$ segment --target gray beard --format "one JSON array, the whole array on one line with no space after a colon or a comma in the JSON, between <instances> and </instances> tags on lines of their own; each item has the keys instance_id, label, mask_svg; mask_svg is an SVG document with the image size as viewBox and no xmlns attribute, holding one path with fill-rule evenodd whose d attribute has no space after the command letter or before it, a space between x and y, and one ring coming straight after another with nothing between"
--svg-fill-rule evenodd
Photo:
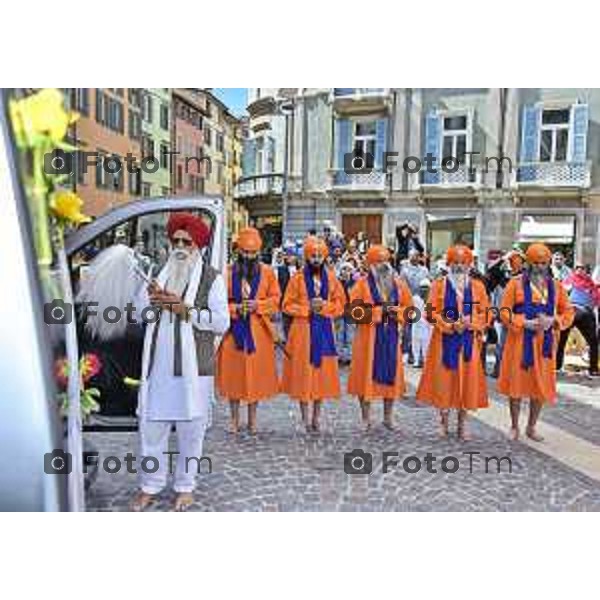
<instances>
[{"instance_id":1,"label":"gray beard","mask_svg":"<svg viewBox=\"0 0 600 600\"><path fill-rule=\"evenodd\" d=\"M380 291L384 294L386 298L390 298L393 289L394 281L393 272L391 268L383 274L376 270L375 269L373 274L375 279L376 284Z\"/></svg>"},{"instance_id":2,"label":"gray beard","mask_svg":"<svg viewBox=\"0 0 600 600\"><path fill-rule=\"evenodd\" d=\"M197 252L190 252L186 258L178 258L174 251L169 257L168 266L168 275L165 286L167 291L182 296L189 283L192 270L196 262L197 256Z\"/></svg>"}]
</instances>

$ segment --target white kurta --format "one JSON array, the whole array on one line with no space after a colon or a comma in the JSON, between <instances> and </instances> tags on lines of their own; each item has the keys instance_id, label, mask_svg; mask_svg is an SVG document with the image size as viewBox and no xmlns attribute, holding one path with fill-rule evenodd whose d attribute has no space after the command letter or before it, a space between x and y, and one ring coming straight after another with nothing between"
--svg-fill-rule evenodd
<instances>
[{"instance_id":1,"label":"white kurta","mask_svg":"<svg viewBox=\"0 0 600 600\"><path fill-rule=\"evenodd\" d=\"M209 407L214 395L214 376L194 376L198 379L197 392L193 398L189 398L187 378L194 375L175 376L173 372L175 344L174 339L175 320L171 312L165 311L160 320L152 369L148 377L148 394L143 408L146 420L165 420L170 421L189 420L199 418L207 419ZM218 275L211 288L208 299L209 311L193 312L193 326L201 330L210 330L218 334L223 334L229 326L229 316L225 284L222 276ZM193 352L195 361L195 346L187 349L182 341L182 352Z\"/></svg>"}]
</instances>

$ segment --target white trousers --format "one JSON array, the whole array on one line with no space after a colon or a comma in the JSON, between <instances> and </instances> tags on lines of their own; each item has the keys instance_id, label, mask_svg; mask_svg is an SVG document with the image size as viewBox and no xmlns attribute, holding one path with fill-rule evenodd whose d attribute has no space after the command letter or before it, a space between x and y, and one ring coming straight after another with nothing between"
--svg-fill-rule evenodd
<instances>
[{"instance_id":1,"label":"white trousers","mask_svg":"<svg viewBox=\"0 0 600 600\"><path fill-rule=\"evenodd\" d=\"M426 359L431 336L429 332L417 331L413 324L411 343L412 356L415 363L422 362Z\"/></svg>"},{"instance_id":2,"label":"white trousers","mask_svg":"<svg viewBox=\"0 0 600 600\"><path fill-rule=\"evenodd\" d=\"M139 440L141 461L137 462L138 475L142 491L149 494L157 494L166 486L169 473L174 473L173 489L178 493L191 493L195 486L195 478L201 468L206 473L207 465L206 461L201 461L203 444L206 427L205 419L193 419L189 421L152 421L141 418L139 424ZM176 428L177 453L165 454L169 449L169 439L171 428L174 423ZM153 470L158 466L156 472L148 472ZM144 462L146 468L141 468Z\"/></svg>"}]
</instances>

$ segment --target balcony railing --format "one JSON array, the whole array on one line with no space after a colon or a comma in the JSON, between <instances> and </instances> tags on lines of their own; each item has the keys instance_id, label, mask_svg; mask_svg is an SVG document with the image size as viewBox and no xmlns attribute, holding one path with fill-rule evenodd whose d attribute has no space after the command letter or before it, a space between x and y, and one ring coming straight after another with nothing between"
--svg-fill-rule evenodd
<instances>
[{"instance_id":1,"label":"balcony railing","mask_svg":"<svg viewBox=\"0 0 600 600\"><path fill-rule=\"evenodd\" d=\"M386 92L386 88L334 88L334 96L337 98L351 97L349 98L357 97L380 96L384 95Z\"/></svg>"},{"instance_id":2,"label":"balcony railing","mask_svg":"<svg viewBox=\"0 0 600 600\"><path fill-rule=\"evenodd\" d=\"M544 162L520 164L515 172L515 178L517 186L575 187L578 188L588 188L591 184L591 164L588 160L583 162Z\"/></svg>"},{"instance_id":3,"label":"balcony railing","mask_svg":"<svg viewBox=\"0 0 600 600\"><path fill-rule=\"evenodd\" d=\"M272 194L279 195L283 193L283 184L284 178L282 174L269 174L249 177L239 180L235 187L235 192L234 194L236 198L242 198L254 196L267 196Z\"/></svg>"},{"instance_id":4,"label":"balcony railing","mask_svg":"<svg viewBox=\"0 0 600 600\"><path fill-rule=\"evenodd\" d=\"M349 190L382 190L385 188L386 174L379 170L373 170L368 173L347 173L343 170L334 170L331 174L332 179L331 182L333 188Z\"/></svg>"},{"instance_id":5,"label":"balcony railing","mask_svg":"<svg viewBox=\"0 0 600 600\"><path fill-rule=\"evenodd\" d=\"M438 173L431 173L427 171L425 165L421 171L412 174L411 187L414 189L424 186L436 186L442 188L453 188L478 187L482 184L483 172L475 167L471 169L466 165L461 165L456 172L449 172L445 171L437 164L435 168Z\"/></svg>"}]
</instances>

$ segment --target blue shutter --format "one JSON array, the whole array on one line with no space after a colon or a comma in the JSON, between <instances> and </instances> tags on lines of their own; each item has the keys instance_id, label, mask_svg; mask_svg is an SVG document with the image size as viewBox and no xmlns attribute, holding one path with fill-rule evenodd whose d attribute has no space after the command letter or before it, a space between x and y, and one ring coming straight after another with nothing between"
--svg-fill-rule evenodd
<instances>
[{"instance_id":1,"label":"blue shutter","mask_svg":"<svg viewBox=\"0 0 600 600\"><path fill-rule=\"evenodd\" d=\"M541 106L531 105L526 105L523 107L521 131L521 136L520 163L533 163L537 161L539 157L540 135L540 124ZM519 181L534 181L537 177L537 169L533 166L519 166L518 173L518 177Z\"/></svg>"},{"instance_id":2,"label":"blue shutter","mask_svg":"<svg viewBox=\"0 0 600 600\"><path fill-rule=\"evenodd\" d=\"M575 104L572 108L572 113L570 137L570 143L569 160L576 163L584 163L587 157L587 139L589 119L589 109L587 104Z\"/></svg>"},{"instance_id":3,"label":"blue shutter","mask_svg":"<svg viewBox=\"0 0 600 600\"><path fill-rule=\"evenodd\" d=\"M425 154L431 153L436 158L432 163L433 168L437 170L437 173L431 173L427 171L426 165L423 166L423 181L427 184L434 184L440 182L440 173L439 171L441 163L441 117L436 110L431 110L426 114L425 129Z\"/></svg>"},{"instance_id":4,"label":"blue shutter","mask_svg":"<svg viewBox=\"0 0 600 600\"><path fill-rule=\"evenodd\" d=\"M242 169L243 177L247 177L252 176L256 174L256 139L248 139L244 141L242 159Z\"/></svg>"},{"instance_id":5,"label":"blue shutter","mask_svg":"<svg viewBox=\"0 0 600 600\"><path fill-rule=\"evenodd\" d=\"M376 123L376 147L375 166L377 169L381 169L383 164L383 152L387 150L386 146L387 138L386 136L387 132L387 119L379 119Z\"/></svg>"},{"instance_id":6,"label":"blue shutter","mask_svg":"<svg viewBox=\"0 0 600 600\"><path fill-rule=\"evenodd\" d=\"M336 121L337 139L337 162L335 167L340 170L344 168L344 154L351 152L351 121L347 119L339 119Z\"/></svg>"}]
</instances>

